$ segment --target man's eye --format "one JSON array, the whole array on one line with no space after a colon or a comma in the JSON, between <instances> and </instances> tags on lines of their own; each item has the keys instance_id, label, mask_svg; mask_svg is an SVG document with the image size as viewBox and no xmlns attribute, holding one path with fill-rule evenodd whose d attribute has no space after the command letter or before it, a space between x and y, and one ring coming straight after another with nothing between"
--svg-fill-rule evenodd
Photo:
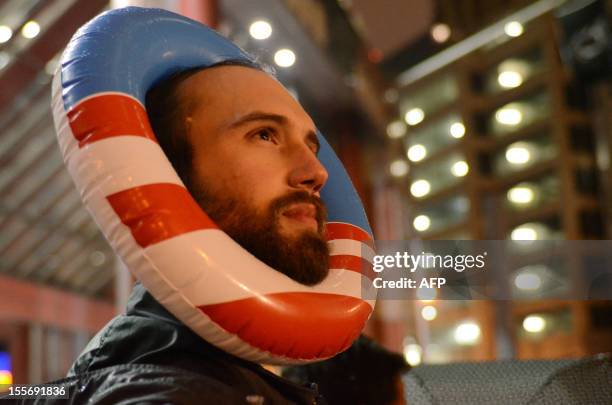
<instances>
[{"instance_id":1,"label":"man's eye","mask_svg":"<svg viewBox=\"0 0 612 405\"><path fill-rule=\"evenodd\" d=\"M259 131L258 131L256 135L256 136L262 140L267 141L273 141L273 132L269 129L263 129Z\"/></svg>"}]
</instances>

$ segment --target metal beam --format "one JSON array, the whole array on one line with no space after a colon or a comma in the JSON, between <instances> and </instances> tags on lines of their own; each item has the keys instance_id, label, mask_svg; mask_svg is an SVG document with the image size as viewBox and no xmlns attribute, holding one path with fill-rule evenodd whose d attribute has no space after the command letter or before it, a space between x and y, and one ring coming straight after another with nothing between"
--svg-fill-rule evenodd
<instances>
[{"instance_id":1,"label":"metal beam","mask_svg":"<svg viewBox=\"0 0 612 405\"><path fill-rule=\"evenodd\" d=\"M423 61L400 74L396 80L397 87L405 87L445 67L472 52L478 49L491 41L505 34L504 29L505 24L510 21L517 21L524 24L560 6L566 0L541 0L529 6L528 6L456 44Z\"/></svg>"},{"instance_id":2,"label":"metal beam","mask_svg":"<svg viewBox=\"0 0 612 405\"><path fill-rule=\"evenodd\" d=\"M75 294L18 280L10 277L0 275L0 321L13 321L37 323L57 327L66 330L96 332L117 313L116 308L110 303L94 300Z\"/></svg>"},{"instance_id":3,"label":"metal beam","mask_svg":"<svg viewBox=\"0 0 612 405\"><path fill-rule=\"evenodd\" d=\"M76 29L82 25L98 13L108 4L108 0L77 0L60 16L53 23L16 61L9 66L1 77L2 81L2 91L0 95L0 111L8 107L27 84L31 82L44 67L45 63L53 57L59 50L64 48ZM33 60L39 61L40 65L35 67L29 62Z\"/></svg>"}]
</instances>

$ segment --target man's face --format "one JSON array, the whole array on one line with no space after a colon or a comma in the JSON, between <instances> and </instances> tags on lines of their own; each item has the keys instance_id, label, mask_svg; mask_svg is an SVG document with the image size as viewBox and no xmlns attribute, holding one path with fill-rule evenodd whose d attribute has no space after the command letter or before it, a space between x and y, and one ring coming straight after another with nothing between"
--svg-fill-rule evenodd
<instances>
[{"instance_id":1,"label":"man's face","mask_svg":"<svg viewBox=\"0 0 612 405\"><path fill-rule=\"evenodd\" d=\"M261 260L299 282L312 285L322 281L328 273L328 249L324 237L325 209L319 198L319 192L329 176L317 158L318 142L315 133L315 125L296 100L275 80L264 72L240 66L222 66L201 71L182 82L178 92L187 104L186 126L188 139L193 149L193 159L190 190L198 202L207 213L226 233Z\"/></svg>"}]
</instances>

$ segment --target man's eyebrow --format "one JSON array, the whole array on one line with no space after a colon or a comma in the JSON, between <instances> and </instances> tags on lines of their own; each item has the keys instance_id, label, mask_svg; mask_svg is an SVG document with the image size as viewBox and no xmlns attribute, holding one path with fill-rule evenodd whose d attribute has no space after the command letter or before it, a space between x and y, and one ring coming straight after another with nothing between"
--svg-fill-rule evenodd
<instances>
[{"instance_id":1,"label":"man's eyebrow","mask_svg":"<svg viewBox=\"0 0 612 405\"><path fill-rule=\"evenodd\" d=\"M234 121L229 124L228 127L230 129L236 128L255 121L264 121L266 120L275 122L281 125L288 125L289 121L285 116L277 114L264 112L260 111L255 111L240 117ZM307 133L306 140L316 146L316 154L320 149L320 143L317 136L315 132L311 130Z\"/></svg>"},{"instance_id":2,"label":"man's eyebrow","mask_svg":"<svg viewBox=\"0 0 612 405\"><path fill-rule=\"evenodd\" d=\"M238 127L254 121L262 121L266 120L275 122L281 125L285 125L288 124L288 120L285 116L277 114L258 111L254 111L240 117L228 125L230 129Z\"/></svg>"}]
</instances>

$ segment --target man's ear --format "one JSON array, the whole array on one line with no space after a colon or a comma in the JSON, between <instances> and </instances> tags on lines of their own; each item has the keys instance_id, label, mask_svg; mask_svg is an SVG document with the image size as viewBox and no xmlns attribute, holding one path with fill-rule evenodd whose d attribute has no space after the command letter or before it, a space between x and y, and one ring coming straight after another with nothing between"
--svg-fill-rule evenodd
<instances>
[{"instance_id":1,"label":"man's ear","mask_svg":"<svg viewBox=\"0 0 612 405\"><path fill-rule=\"evenodd\" d=\"M173 137L173 142L175 142L175 146L179 142L178 138L181 137L183 138L179 141L191 148L193 144L192 139L192 129L194 124L192 116L185 116L180 126L182 134L178 134Z\"/></svg>"},{"instance_id":2,"label":"man's ear","mask_svg":"<svg viewBox=\"0 0 612 405\"><path fill-rule=\"evenodd\" d=\"M189 141L189 136L190 136L193 123L193 118L190 116L188 116L186 117L185 118L184 126L185 130L185 134Z\"/></svg>"}]
</instances>

